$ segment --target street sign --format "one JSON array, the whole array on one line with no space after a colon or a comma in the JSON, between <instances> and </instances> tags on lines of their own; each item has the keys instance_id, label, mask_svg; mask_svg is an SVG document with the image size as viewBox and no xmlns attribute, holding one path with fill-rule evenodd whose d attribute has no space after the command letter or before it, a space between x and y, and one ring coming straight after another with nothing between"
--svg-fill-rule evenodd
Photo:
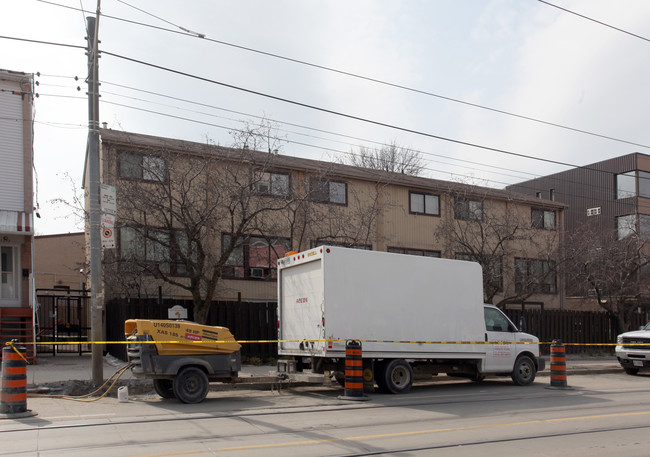
<instances>
[{"instance_id":1,"label":"street sign","mask_svg":"<svg viewBox=\"0 0 650 457\"><path fill-rule=\"evenodd\" d=\"M116 214L117 210L116 201L116 188L112 186L105 184L100 184L100 195L101 209L102 213L111 214Z\"/></svg>"},{"instance_id":2,"label":"street sign","mask_svg":"<svg viewBox=\"0 0 650 457\"><path fill-rule=\"evenodd\" d=\"M115 216L113 215L105 214L101 216L101 232L102 248L115 248L115 232L114 234Z\"/></svg>"}]
</instances>

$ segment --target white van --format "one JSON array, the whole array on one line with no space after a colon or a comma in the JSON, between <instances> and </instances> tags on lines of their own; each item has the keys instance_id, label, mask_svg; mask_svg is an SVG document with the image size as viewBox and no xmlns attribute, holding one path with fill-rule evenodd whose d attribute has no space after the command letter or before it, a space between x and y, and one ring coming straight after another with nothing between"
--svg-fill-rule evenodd
<instances>
[{"instance_id":1,"label":"white van","mask_svg":"<svg viewBox=\"0 0 650 457\"><path fill-rule=\"evenodd\" d=\"M544 368L544 360L539 357L539 341L535 336L521 332L497 307L483 304L482 271L479 263L327 246L290 255L278 261L278 282L279 356L295 359L298 370L309 365L315 373L331 372L341 379L344 369L346 341L361 341L365 381L374 379L380 390L393 393L406 392L411 388L415 372L435 374L442 373L479 380L488 375L509 375L518 386L534 382L536 372Z\"/></svg>"}]
</instances>

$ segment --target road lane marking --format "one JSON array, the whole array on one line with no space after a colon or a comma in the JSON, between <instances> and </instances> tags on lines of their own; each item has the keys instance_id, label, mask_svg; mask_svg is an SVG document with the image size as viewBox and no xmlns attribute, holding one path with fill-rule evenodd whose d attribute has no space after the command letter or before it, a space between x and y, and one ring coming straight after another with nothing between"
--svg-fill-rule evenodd
<instances>
[{"instance_id":1,"label":"road lane marking","mask_svg":"<svg viewBox=\"0 0 650 457\"><path fill-rule=\"evenodd\" d=\"M288 442L220 448L219 451L232 451L284 447L300 446L327 443L386 438L431 434L446 432L475 430L502 427L507 427L548 423L566 421L584 420L619 417L633 416L650 415L650 411L643 412L617 413L600 415L584 416L526 421L496 424L486 424L471 426L415 431L399 432L383 434L365 435L341 438L337 438ZM151 457L149 456L138 456L141 457Z\"/></svg>"}]
</instances>

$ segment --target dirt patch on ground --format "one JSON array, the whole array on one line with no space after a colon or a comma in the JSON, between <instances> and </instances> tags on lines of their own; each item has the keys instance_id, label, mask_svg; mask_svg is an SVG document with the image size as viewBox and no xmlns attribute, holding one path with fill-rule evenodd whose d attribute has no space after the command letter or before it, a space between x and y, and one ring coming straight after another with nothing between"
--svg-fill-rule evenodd
<instances>
[{"instance_id":1,"label":"dirt patch on ground","mask_svg":"<svg viewBox=\"0 0 650 457\"><path fill-rule=\"evenodd\" d=\"M91 381L72 380L59 382L45 383L33 388L28 388L28 393L51 395L78 396L82 396L97 392L92 396L99 396L103 394L110 388L110 390L106 396L117 398L118 387L127 386L130 395L144 395L155 394L151 380L129 380L119 381L112 387L108 385L100 389L93 385Z\"/></svg>"}]
</instances>

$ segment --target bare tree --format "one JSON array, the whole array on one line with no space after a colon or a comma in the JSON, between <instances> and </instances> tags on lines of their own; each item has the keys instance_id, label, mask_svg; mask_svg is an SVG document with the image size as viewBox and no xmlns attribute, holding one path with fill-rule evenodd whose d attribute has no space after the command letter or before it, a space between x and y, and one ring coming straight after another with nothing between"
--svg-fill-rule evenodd
<instances>
[{"instance_id":1,"label":"bare tree","mask_svg":"<svg viewBox=\"0 0 650 457\"><path fill-rule=\"evenodd\" d=\"M616 317L620 332L630 330L632 315L637 312L641 301L650 297L649 265L650 261L648 238L639 233L635 227L631 227L626 236L620 239L617 230L608 230L585 223L567 237L566 258L567 281L572 294L586 296L593 296L602 308Z\"/></svg>"},{"instance_id":2,"label":"bare tree","mask_svg":"<svg viewBox=\"0 0 650 457\"><path fill-rule=\"evenodd\" d=\"M237 278L274 279L276 259L292 249L300 250L311 247L307 243L317 240L350 246L372 243L380 207L381 185L370 184L362 189L348 188L347 183L337 178L325 163L322 169L311 169L300 179L301 173L290 173L278 163L287 163L282 157L245 148L229 148L207 145L201 150L149 149L135 146L116 152L119 165L114 171L117 190L119 251L105 254L106 282L110 288L128 296L154 295L159 287L164 287L166 293L183 290L192 296L194 317L199 322L206 322L213 299L224 290L224 279ZM266 268L257 268L253 261L266 255ZM244 139L256 138L254 131Z\"/></svg>"},{"instance_id":3,"label":"bare tree","mask_svg":"<svg viewBox=\"0 0 650 457\"><path fill-rule=\"evenodd\" d=\"M244 128L240 129L233 129L228 132L233 139L232 147L238 149L246 149L256 151L262 151L274 154L278 154L282 148L284 139L279 136L279 124L264 117L257 122L250 120L244 121Z\"/></svg>"},{"instance_id":4,"label":"bare tree","mask_svg":"<svg viewBox=\"0 0 650 457\"><path fill-rule=\"evenodd\" d=\"M341 158L343 163L354 166L404 174L413 176L417 176L421 175L425 168L425 164L420 153L407 147L400 146L395 140L379 148L371 148L360 146L357 152L352 151Z\"/></svg>"},{"instance_id":5,"label":"bare tree","mask_svg":"<svg viewBox=\"0 0 650 457\"><path fill-rule=\"evenodd\" d=\"M82 189L71 175L67 171L62 175L61 179L67 182L70 187L71 198L58 197L48 201L54 208L63 208L66 212L60 216L55 217L67 219L72 217L75 225L81 230L88 215L85 206L85 199L88 195L87 190Z\"/></svg>"},{"instance_id":6,"label":"bare tree","mask_svg":"<svg viewBox=\"0 0 650 457\"><path fill-rule=\"evenodd\" d=\"M521 303L537 293L552 293L557 287L558 256L557 233L553 230L543 231L532 229L529 215L523 216L514 204L498 205L481 193L479 188L462 186L451 190L450 196L453 200L453 213L444 218L434 234L438 241L445 246L450 256L458 259L478 262L483 268L483 285L485 302L501 306L510 303Z\"/></svg>"},{"instance_id":7,"label":"bare tree","mask_svg":"<svg viewBox=\"0 0 650 457\"><path fill-rule=\"evenodd\" d=\"M261 191L267 177L264 172L269 162L260 159L259 153L243 149L238 150L208 147L200 154L178 151L150 151L122 152L119 160L123 170L134 164L140 179L120 179L118 189L121 250L112 284L120 280L124 284L125 272L129 271L134 279L125 283L142 288L146 281L137 281L138 276L154 277L168 285L185 290L191 294L193 300L194 318L199 322L206 322L212 301L220 281L231 268L232 257L240 248L245 237L252 232L273 236L274 214L286 209L291 200L289 195L268 196Z\"/></svg>"}]
</instances>

